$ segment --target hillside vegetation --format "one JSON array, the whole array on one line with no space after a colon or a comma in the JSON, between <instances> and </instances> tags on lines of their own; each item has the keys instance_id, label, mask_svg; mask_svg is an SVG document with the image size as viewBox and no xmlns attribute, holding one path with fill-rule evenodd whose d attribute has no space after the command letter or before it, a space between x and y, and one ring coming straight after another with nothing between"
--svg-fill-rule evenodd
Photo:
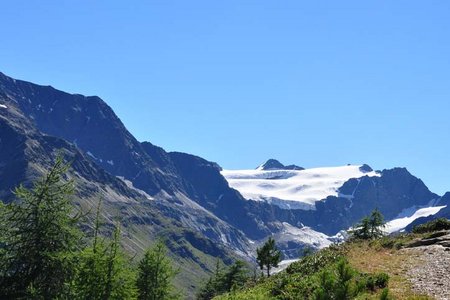
<instances>
[{"instance_id":1,"label":"hillside vegetation","mask_svg":"<svg viewBox=\"0 0 450 300\"><path fill-rule=\"evenodd\" d=\"M417 241L428 240L436 235L434 223L421 226L420 233L415 233L384 237L367 240L353 240L339 245L335 245L307 256L298 261L291 264L286 270L268 277L262 277L254 281L250 281L242 288L214 298L218 300L252 300L275 299L279 300L310 299L434 299L426 295L415 292L408 278L408 270L420 267L421 261L413 252L404 250L405 246L416 245ZM448 223L442 220L438 224ZM442 229L442 225L435 228Z\"/></svg>"}]
</instances>

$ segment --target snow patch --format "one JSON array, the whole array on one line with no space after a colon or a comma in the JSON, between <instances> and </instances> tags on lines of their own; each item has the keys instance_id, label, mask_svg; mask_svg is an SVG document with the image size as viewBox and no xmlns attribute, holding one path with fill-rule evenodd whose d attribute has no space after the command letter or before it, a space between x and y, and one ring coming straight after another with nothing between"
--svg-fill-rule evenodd
<instances>
[{"instance_id":1,"label":"snow patch","mask_svg":"<svg viewBox=\"0 0 450 300\"><path fill-rule=\"evenodd\" d=\"M429 207L421 208L417 209L416 207L412 207L404 210L397 216L397 218L390 221L386 223L385 232L390 233L400 231L406 227L410 224L415 220L421 217L426 217L438 213L441 209L447 206L435 206L433 207Z\"/></svg>"},{"instance_id":2,"label":"snow patch","mask_svg":"<svg viewBox=\"0 0 450 300\"><path fill-rule=\"evenodd\" d=\"M154 197L153 197L149 195L144 191L135 187L134 187L133 183L129 180L125 179L125 177L121 176L117 176L115 177L123 181L127 186L128 187L138 192L145 197L146 197L147 200L155 200Z\"/></svg>"},{"instance_id":3,"label":"snow patch","mask_svg":"<svg viewBox=\"0 0 450 300\"><path fill-rule=\"evenodd\" d=\"M8 107L6 105L2 104L0 104L0 108L2 108L7 109Z\"/></svg>"},{"instance_id":4,"label":"snow patch","mask_svg":"<svg viewBox=\"0 0 450 300\"><path fill-rule=\"evenodd\" d=\"M109 160L106 162L112 166L114 166L114 161L113 160Z\"/></svg>"},{"instance_id":5,"label":"snow patch","mask_svg":"<svg viewBox=\"0 0 450 300\"><path fill-rule=\"evenodd\" d=\"M347 181L352 178L360 178L364 176L375 177L381 175L375 171L365 172L360 169L361 165L346 165L348 166L321 168L316 168L301 170L224 170L220 172L226 179L231 187L239 191L247 200L264 201L272 203L286 209L315 209L315 202L326 199L329 196L339 196L339 188Z\"/></svg>"},{"instance_id":6,"label":"snow patch","mask_svg":"<svg viewBox=\"0 0 450 300\"><path fill-rule=\"evenodd\" d=\"M283 228L280 235L280 239L286 239L293 240L309 245L313 246L314 248L321 249L329 246L333 243L329 239L330 237L325 234L318 232L314 230L309 227L305 226L301 228L297 227L285 222L282 222Z\"/></svg>"},{"instance_id":7,"label":"snow patch","mask_svg":"<svg viewBox=\"0 0 450 300\"><path fill-rule=\"evenodd\" d=\"M284 260L283 259L280 263L279 261L278 267L272 269L270 273L271 275L276 274L284 270L291 264L295 262L301 260L299 259L288 259Z\"/></svg>"},{"instance_id":8,"label":"snow patch","mask_svg":"<svg viewBox=\"0 0 450 300\"><path fill-rule=\"evenodd\" d=\"M103 159L99 158L98 158L95 156L89 151L87 151L86 154L93 158L93 159L102 163L103 163Z\"/></svg>"},{"instance_id":9,"label":"snow patch","mask_svg":"<svg viewBox=\"0 0 450 300\"><path fill-rule=\"evenodd\" d=\"M86 154L90 156L96 160L98 159L89 151L87 151Z\"/></svg>"}]
</instances>

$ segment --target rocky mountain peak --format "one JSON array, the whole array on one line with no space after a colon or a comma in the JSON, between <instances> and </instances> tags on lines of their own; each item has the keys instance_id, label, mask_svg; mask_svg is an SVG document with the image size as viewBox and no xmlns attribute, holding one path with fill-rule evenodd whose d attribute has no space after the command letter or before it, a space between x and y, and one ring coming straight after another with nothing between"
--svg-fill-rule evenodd
<instances>
[{"instance_id":1,"label":"rocky mountain peak","mask_svg":"<svg viewBox=\"0 0 450 300\"><path fill-rule=\"evenodd\" d=\"M282 164L282 163L275 159L269 159L264 163L262 164L256 169L261 170L303 170L305 169L296 165L288 165L286 166Z\"/></svg>"}]
</instances>

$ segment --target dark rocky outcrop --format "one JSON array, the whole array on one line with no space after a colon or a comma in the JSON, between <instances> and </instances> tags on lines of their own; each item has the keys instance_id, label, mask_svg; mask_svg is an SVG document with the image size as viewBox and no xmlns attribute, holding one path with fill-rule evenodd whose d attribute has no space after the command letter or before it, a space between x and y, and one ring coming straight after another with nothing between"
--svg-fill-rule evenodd
<instances>
[{"instance_id":1,"label":"dark rocky outcrop","mask_svg":"<svg viewBox=\"0 0 450 300\"><path fill-rule=\"evenodd\" d=\"M274 159L269 159L263 164L258 167L258 169L265 170L304 170L304 168L293 164L292 165L288 165L286 166L279 162L278 160Z\"/></svg>"}]
</instances>

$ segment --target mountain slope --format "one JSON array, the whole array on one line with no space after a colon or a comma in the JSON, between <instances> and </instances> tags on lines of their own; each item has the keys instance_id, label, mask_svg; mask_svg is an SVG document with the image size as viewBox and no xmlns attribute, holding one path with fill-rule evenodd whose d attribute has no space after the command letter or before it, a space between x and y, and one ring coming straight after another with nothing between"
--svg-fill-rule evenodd
<instances>
[{"instance_id":1,"label":"mountain slope","mask_svg":"<svg viewBox=\"0 0 450 300\"><path fill-rule=\"evenodd\" d=\"M245 255L247 240L244 235L203 208L187 197L173 189L168 192L161 189L152 196L134 186L133 182L114 176L101 167L99 161L75 145L61 138L43 133L36 126L33 118L23 112L14 97L6 91L0 89L0 140L0 196L5 202L14 200L12 190L21 183L28 185L50 167L57 152L62 152L68 161L72 162L70 177L75 179L77 188L74 203L87 211L97 204L99 198L103 198L103 215L110 224L116 216L120 217L123 228L124 246L133 254L139 254L159 236L165 237L172 256L182 271L177 280L189 296L194 292L198 283L208 272L213 270L217 257L226 263L230 263L236 252ZM160 171L151 169L153 173ZM178 176L174 180L180 180Z\"/></svg>"}]
</instances>

